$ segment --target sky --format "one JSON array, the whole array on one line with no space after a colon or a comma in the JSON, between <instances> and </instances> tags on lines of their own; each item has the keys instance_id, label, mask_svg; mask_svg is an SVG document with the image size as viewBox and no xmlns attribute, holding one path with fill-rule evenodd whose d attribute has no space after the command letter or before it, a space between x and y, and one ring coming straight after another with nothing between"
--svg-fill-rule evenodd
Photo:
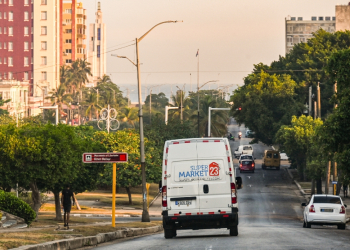
<instances>
[{"instance_id":1,"label":"sky","mask_svg":"<svg viewBox=\"0 0 350 250\"><path fill-rule=\"evenodd\" d=\"M219 82L205 85L202 89L215 89L221 86L229 86L230 92L243 83L243 78L251 72L254 64L262 63L269 64L285 54L285 18L289 15L293 17L301 17L305 20L311 20L311 16L335 16L335 4L348 4L349 1L335 0L203 0L100 0L107 36L107 67L107 73L125 94L128 87L132 103L137 101L137 82L136 67L127 60L111 56L111 54L126 56L135 61L136 54L134 42L136 37L140 37L157 23L169 20L178 20L184 22L162 24L150 32L139 44L139 54L141 65L142 98L145 99L151 87L153 93L164 92L169 99L171 93L176 91L177 87L195 91L199 81L199 86L209 81L215 80ZM87 11L87 24L94 23L98 0L80 0ZM197 68L199 62L199 79L197 77ZM199 57L195 56L199 49Z\"/></svg>"}]
</instances>

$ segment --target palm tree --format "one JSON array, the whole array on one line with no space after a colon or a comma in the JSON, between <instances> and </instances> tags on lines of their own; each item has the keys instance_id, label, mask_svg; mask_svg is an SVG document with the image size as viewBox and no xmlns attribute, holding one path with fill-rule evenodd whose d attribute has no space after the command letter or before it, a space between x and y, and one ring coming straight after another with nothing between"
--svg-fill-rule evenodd
<instances>
[{"instance_id":1,"label":"palm tree","mask_svg":"<svg viewBox=\"0 0 350 250\"><path fill-rule=\"evenodd\" d=\"M103 77L99 79L98 83L97 84L97 85L101 84L110 83L112 82L110 76L105 74L104 76L103 74Z\"/></svg>"},{"instance_id":2,"label":"palm tree","mask_svg":"<svg viewBox=\"0 0 350 250\"><path fill-rule=\"evenodd\" d=\"M138 121L138 109L136 108L124 107L122 110L121 119L122 117L123 122L129 123L128 124L133 126L134 129L135 127L135 122Z\"/></svg>"},{"instance_id":3,"label":"palm tree","mask_svg":"<svg viewBox=\"0 0 350 250\"><path fill-rule=\"evenodd\" d=\"M56 90L52 91L49 94L52 96L46 97L46 99L50 99L53 104L54 105L58 105L59 113L59 114L63 113L63 109L62 105L64 104L69 105L69 102L73 101L71 94L67 94L66 91L66 87L64 84L60 84Z\"/></svg>"},{"instance_id":4,"label":"palm tree","mask_svg":"<svg viewBox=\"0 0 350 250\"><path fill-rule=\"evenodd\" d=\"M71 86L75 89L79 89L81 98L82 98L82 88L88 80L88 76L92 76L91 69L89 66L91 64L87 62L86 59L78 59L71 64L70 73L70 77L69 81Z\"/></svg>"},{"instance_id":5,"label":"palm tree","mask_svg":"<svg viewBox=\"0 0 350 250\"><path fill-rule=\"evenodd\" d=\"M181 95L182 97L182 101L183 111L182 109L183 114L183 118L184 120L188 119L191 115L190 102L190 100L187 95L186 97L184 91L183 94L174 96L173 94L171 97L171 99L174 104L169 104L169 106L176 107L180 107L181 105ZM170 117L173 119L180 119L181 114L181 110L179 109L172 111Z\"/></svg>"},{"instance_id":6,"label":"palm tree","mask_svg":"<svg viewBox=\"0 0 350 250\"><path fill-rule=\"evenodd\" d=\"M205 98L200 99L200 105L199 114L200 122L199 124L200 128L199 130L202 135L208 136L208 113L209 107L223 107L223 103L216 100L212 96L208 95L207 95L203 97ZM221 136L225 135L227 131L226 127L227 121L229 117L228 112L224 111L216 111L211 113L211 126L212 134L215 136ZM197 119L198 119L197 110L195 110L192 115L191 118L196 126L198 126Z\"/></svg>"},{"instance_id":7,"label":"palm tree","mask_svg":"<svg viewBox=\"0 0 350 250\"><path fill-rule=\"evenodd\" d=\"M101 109L101 108L97 102L97 93L89 93L87 96L87 98L83 103L84 106L87 106L85 113L86 116L89 115L89 121L91 121L92 117L92 113L93 109L96 115L96 118L98 118L98 113Z\"/></svg>"}]
</instances>

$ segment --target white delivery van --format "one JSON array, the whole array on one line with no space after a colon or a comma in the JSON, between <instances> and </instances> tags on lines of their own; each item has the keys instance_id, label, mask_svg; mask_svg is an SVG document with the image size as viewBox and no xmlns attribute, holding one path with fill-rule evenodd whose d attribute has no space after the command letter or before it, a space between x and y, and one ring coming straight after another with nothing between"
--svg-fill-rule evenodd
<instances>
[{"instance_id":1,"label":"white delivery van","mask_svg":"<svg viewBox=\"0 0 350 250\"><path fill-rule=\"evenodd\" d=\"M248 154L254 156L253 154L254 154L253 148L252 145L243 145L242 155L243 154Z\"/></svg>"},{"instance_id":2,"label":"white delivery van","mask_svg":"<svg viewBox=\"0 0 350 250\"><path fill-rule=\"evenodd\" d=\"M238 214L237 191L242 185L242 180L239 176L235 178L235 173L232 160L230 144L227 138L196 138L192 139L171 140L165 142L162 171L162 209L164 233L165 238L171 238L176 236L176 230L195 229L226 228L230 229L230 235L234 236L238 236Z\"/></svg>"}]
</instances>

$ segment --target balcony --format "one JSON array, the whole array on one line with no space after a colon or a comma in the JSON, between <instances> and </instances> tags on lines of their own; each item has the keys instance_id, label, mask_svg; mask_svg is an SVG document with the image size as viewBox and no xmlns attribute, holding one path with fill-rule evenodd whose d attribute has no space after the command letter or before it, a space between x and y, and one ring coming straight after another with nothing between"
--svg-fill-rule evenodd
<instances>
[{"instance_id":1,"label":"balcony","mask_svg":"<svg viewBox=\"0 0 350 250\"><path fill-rule=\"evenodd\" d=\"M77 48L84 48L85 50L86 46L85 44L84 44L77 44Z\"/></svg>"},{"instance_id":2,"label":"balcony","mask_svg":"<svg viewBox=\"0 0 350 250\"><path fill-rule=\"evenodd\" d=\"M77 37L82 39L86 39L86 35L84 34L77 34Z\"/></svg>"}]
</instances>

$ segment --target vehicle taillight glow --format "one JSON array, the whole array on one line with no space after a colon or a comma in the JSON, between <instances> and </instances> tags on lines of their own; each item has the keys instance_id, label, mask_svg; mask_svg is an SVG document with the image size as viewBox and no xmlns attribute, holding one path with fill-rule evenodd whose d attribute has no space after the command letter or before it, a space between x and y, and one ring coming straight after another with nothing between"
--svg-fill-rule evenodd
<instances>
[{"instance_id":1,"label":"vehicle taillight glow","mask_svg":"<svg viewBox=\"0 0 350 250\"><path fill-rule=\"evenodd\" d=\"M309 209L309 212L314 213L315 213L315 210L314 205L311 205Z\"/></svg>"},{"instance_id":2,"label":"vehicle taillight glow","mask_svg":"<svg viewBox=\"0 0 350 250\"><path fill-rule=\"evenodd\" d=\"M341 206L340 213L341 214L345 214L345 210L346 211L344 206Z\"/></svg>"},{"instance_id":3,"label":"vehicle taillight glow","mask_svg":"<svg viewBox=\"0 0 350 250\"><path fill-rule=\"evenodd\" d=\"M162 205L163 207L167 207L167 186L163 186L162 189Z\"/></svg>"},{"instance_id":4,"label":"vehicle taillight glow","mask_svg":"<svg viewBox=\"0 0 350 250\"><path fill-rule=\"evenodd\" d=\"M256 166L254 165L256 164L252 163L252 167Z\"/></svg>"},{"instance_id":5,"label":"vehicle taillight glow","mask_svg":"<svg viewBox=\"0 0 350 250\"><path fill-rule=\"evenodd\" d=\"M235 183L231 183L231 198L232 204L236 204L237 203L236 190Z\"/></svg>"},{"instance_id":6,"label":"vehicle taillight glow","mask_svg":"<svg viewBox=\"0 0 350 250\"><path fill-rule=\"evenodd\" d=\"M242 168L242 164L240 164L240 168Z\"/></svg>"}]
</instances>

